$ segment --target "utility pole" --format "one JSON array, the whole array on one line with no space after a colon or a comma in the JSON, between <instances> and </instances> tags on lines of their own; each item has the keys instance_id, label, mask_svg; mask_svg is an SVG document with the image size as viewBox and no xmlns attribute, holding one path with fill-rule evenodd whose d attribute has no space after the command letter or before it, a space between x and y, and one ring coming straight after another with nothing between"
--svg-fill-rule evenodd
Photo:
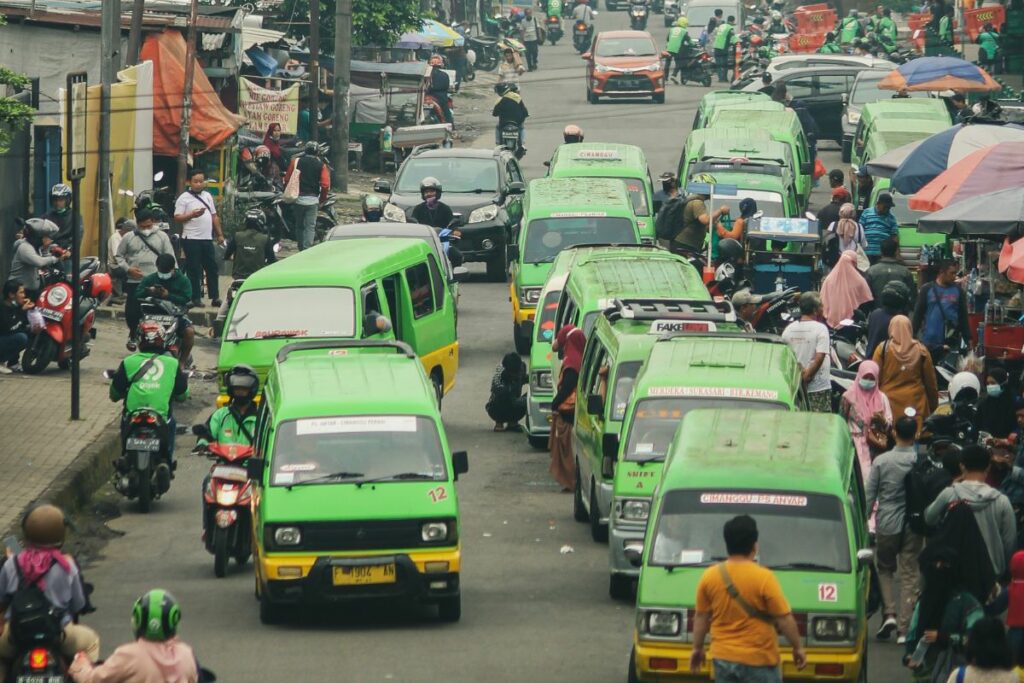
<instances>
[{"instance_id":1,"label":"utility pole","mask_svg":"<svg viewBox=\"0 0 1024 683\"><path fill-rule=\"evenodd\" d=\"M308 109L310 120L310 140L319 142L318 118L319 112L319 67L320 45L319 8L320 0L310 0L310 38L309 42L310 54L309 70L311 89Z\"/></svg>"},{"instance_id":2,"label":"utility pole","mask_svg":"<svg viewBox=\"0 0 1024 683\"><path fill-rule=\"evenodd\" d=\"M111 127L111 87L119 67L121 0L107 0L102 3L101 26L101 92L98 173L99 177L99 227L98 234L100 263L107 264L107 243L113 220L112 216L111 165L110 155ZM80 258L80 254L73 254L76 260ZM75 211L80 207L76 203Z\"/></svg>"},{"instance_id":3,"label":"utility pole","mask_svg":"<svg viewBox=\"0 0 1024 683\"><path fill-rule=\"evenodd\" d=\"M133 0L129 38L127 59L125 60L126 66L131 66L138 63L141 46L142 23L144 11L145 0Z\"/></svg>"},{"instance_id":4,"label":"utility pole","mask_svg":"<svg viewBox=\"0 0 1024 683\"><path fill-rule=\"evenodd\" d=\"M335 178L334 186L341 192L348 192L348 158L349 124L348 108L351 58L352 16L352 0L337 0L335 22L335 68L333 76L334 98L334 119L332 141L332 152L334 160Z\"/></svg>"},{"instance_id":5,"label":"utility pole","mask_svg":"<svg viewBox=\"0 0 1024 683\"><path fill-rule=\"evenodd\" d=\"M198 0L191 0L191 5L187 30L187 41L182 108L180 143L177 167L177 194L181 194L184 190L187 178L189 147L189 137L196 52L198 5Z\"/></svg>"}]
</instances>

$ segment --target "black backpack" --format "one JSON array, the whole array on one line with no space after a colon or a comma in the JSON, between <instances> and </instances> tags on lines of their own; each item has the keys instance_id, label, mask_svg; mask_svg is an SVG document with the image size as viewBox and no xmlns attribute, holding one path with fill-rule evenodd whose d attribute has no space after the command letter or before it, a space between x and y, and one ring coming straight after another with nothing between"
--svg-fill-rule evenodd
<instances>
[{"instance_id":1,"label":"black backpack","mask_svg":"<svg viewBox=\"0 0 1024 683\"><path fill-rule=\"evenodd\" d=\"M8 560L13 562L18 580L18 587L11 600L9 625L11 642L16 646L27 649L32 647L59 642L62 636L61 611L54 606L37 585L53 565L39 577L30 583L25 583L16 555Z\"/></svg>"},{"instance_id":2,"label":"black backpack","mask_svg":"<svg viewBox=\"0 0 1024 683\"><path fill-rule=\"evenodd\" d=\"M904 481L906 493L906 522L912 532L922 535L927 535L929 530L924 520L924 513L927 507L935 500L939 493L951 483L950 476L940 464L936 463L926 454L921 454L912 468L907 474Z\"/></svg>"},{"instance_id":3,"label":"black backpack","mask_svg":"<svg viewBox=\"0 0 1024 683\"><path fill-rule=\"evenodd\" d=\"M656 237L663 240L670 241L678 235L682 228L684 209L691 199L678 194L664 202L655 219L655 229Z\"/></svg>"}]
</instances>

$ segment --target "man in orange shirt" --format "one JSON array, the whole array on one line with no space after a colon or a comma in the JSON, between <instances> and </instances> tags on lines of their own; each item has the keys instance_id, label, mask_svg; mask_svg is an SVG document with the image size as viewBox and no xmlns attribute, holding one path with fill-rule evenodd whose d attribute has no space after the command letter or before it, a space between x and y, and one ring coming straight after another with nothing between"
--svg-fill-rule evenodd
<instances>
[{"instance_id":1,"label":"man in orange shirt","mask_svg":"<svg viewBox=\"0 0 1024 683\"><path fill-rule=\"evenodd\" d=\"M710 626L712 638L711 653L716 683L782 683L777 632L781 632L792 645L794 662L799 670L806 665L806 657L798 630L789 605L774 574L756 563L758 534L755 520L746 514L730 519L724 526L724 538L729 557L726 561L708 568L697 586L695 623L693 630L694 647L690 665L693 672L699 672L705 660L704 642Z\"/></svg>"}]
</instances>

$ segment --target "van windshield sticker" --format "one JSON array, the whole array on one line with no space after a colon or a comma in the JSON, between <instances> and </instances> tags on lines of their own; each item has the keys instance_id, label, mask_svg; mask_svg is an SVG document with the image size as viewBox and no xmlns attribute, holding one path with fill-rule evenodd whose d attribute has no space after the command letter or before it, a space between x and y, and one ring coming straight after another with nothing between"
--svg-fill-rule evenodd
<instances>
[{"instance_id":1,"label":"van windshield sticker","mask_svg":"<svg viewBox=\"0 0 1024 683\"><path fill-rule=\"evenodd\" d=\"M293 464L287 464L280 466L278 472L308 472L317 470L318 466L316 463L297 463Z\"/></svg>"},{"instance_id":2,"label":"van windshield sticker","mask_svg":"<svg viewBox=\"0 0 1024 683\"><path fill-rule=\"evenodd\" d=\"M308 336L310 330L306 329L292 329L288 330L282 329L271 329L267 330L257 330L253 336L257 338L270 337L301 337Z\"/></svg>"},{"instance_id":3,"label":"van windshield sticker","mask_svg":"<svg viewBox=\"0 0 1024 683\"><path fill-rule=\"evenodd\" d=\"M804 496L762 493L746 493L737 492L733 493L703 493L700 497L700 504L752 505L781 506L790 507L806 507L809 500Z\"/></svg>"},{"instance_id":4,"label":"van windshield sticker","mask_svg":"<svg viewBox=\"0 0 1024 683\"><path fill-rule=\"evenodd\" d=\"M771 400L778 400L778 391L762 389L714 387L652 387L648 389L648 396L668 396L691 397Z\"/></svg>"},{"instance_id":5,"label":"van windshield sticker","mask_svg":"<svg viewBox=\"0 0 1024 683\"><path fill-rule=\"evenodd\" d=\"M613 150L581 150L575 153L574 158L581 160L617 160L621 158L619 154Z\"/></svg>"},{"instance_id":6,"label":"van windshield sticker","mask_svg":"<svg viewBox=\"0 0 1024 683\"><path fill-rule=\"evenodd\" d=\"M654 449L654 442L648 443L638 443L634 450L636 454L646 454L653 453Z\"/></svg>"},{"instance_id":7,"label":"van windshield sticker","mask_svg":"<svg viewBox=\"0 0 1024 683\"><path fill-rule=\"evenodd\" d=\"M350 416L348 417L314 418L297 420L296 435L351 433L384 432L417 432L416 416Z\"/></svg>"},{"instance_id":8,"label":"van windshield sticker","mask_svg":"<svg viewBox=\"0 0 1024 683\"><path fill-rule=\"evenodd\" d=\"M294 483L295 476L294 472L277 472L274 477L273 484L278 486L283 485L287 486Z\"/></svg>"},{"instance_id":9,"label":"van windshield sticker","mask_svg":"<svg viewBox=\"0 0 1024 683\"><path fill-rule=\"evenodd\" d=\"M700 549L692 550L685 549L680 551L679 556L679 564L699 564L703 562L704 556L704 551Z\"/></svg>"},{"instance_id":10,"label":"van windshield sticker","mask_svg":"<svg viewBox=\"0 0 1024 683\"><path fill-rule=\"evenodd\" d=\"M578 211L576 212L555 212L551 214L551 218L578 218L601 217L607 217L607 212L597 211Z\"/></svg>"},{"instance_id":11,"label":"van windshield sticker","mask_svg":"<svg viewBox=\"0 0 1024 683\"><path fill-rule=\"evenodd\" d=\"M711 321L662 320L661 320L657 320L651 323L649 334L658 334L678 332L712 332L717 331L717 326Z\"/></svg>"}]
</instances>

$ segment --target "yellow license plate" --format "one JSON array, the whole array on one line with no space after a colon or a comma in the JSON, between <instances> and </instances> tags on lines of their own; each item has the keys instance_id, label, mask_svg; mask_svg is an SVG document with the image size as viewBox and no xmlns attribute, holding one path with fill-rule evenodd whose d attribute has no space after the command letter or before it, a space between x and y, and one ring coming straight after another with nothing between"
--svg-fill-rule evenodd
<instances>
[{"instance_id":1,"label":"yellow license plate","mask_svg":"<svg viewBox=\"0 0 1024 683\"><path fill-rule=\"evenodd\" d=\"M390 584L396 582L396 569L394 563L378 565L346 566L337 566L333 568L333 584L337 586L347 585Z\"/></svg>"}]
</instances>

